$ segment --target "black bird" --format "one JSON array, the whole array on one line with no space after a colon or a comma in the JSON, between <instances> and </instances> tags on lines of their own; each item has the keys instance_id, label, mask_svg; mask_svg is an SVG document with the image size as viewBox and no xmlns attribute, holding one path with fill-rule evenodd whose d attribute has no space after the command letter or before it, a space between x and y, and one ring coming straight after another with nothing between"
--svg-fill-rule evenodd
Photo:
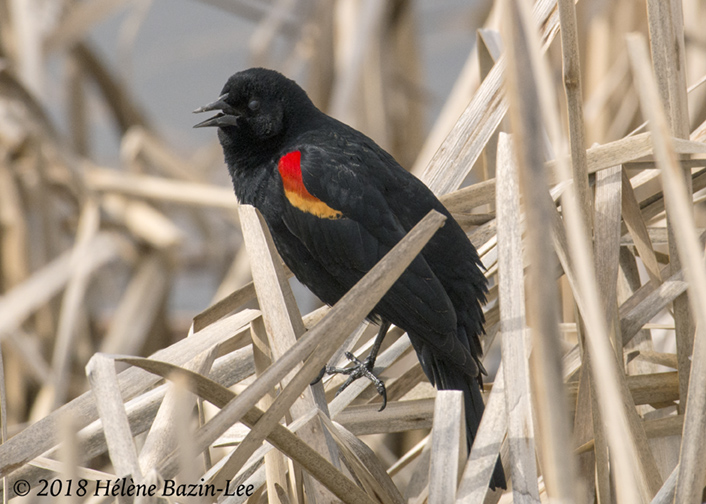
<instances>
[{"instance_id":1,"label":"black bird","mask_svg":"<svg viewBox=\"0 0 706 504\"><path fill-rule=\"evenodd\" d=\"M446 216L447 220L369 315L382 326L370 357L350 370L351 380L364 375L373 380L384 397L384 385L371 374L376 354L390 322L406 331L430 382L441 390L461 390L464 395L469 450L484 410L480 389L482 368L480 338L484 320L481 304L485 302L486 284L478 254L464 232L445 207L424 184L400 166L393 157L360 132L322 113L295 82L272 70L254 68L231 75L217 100L194 112L219 111L216 115L194 127L216 126L238 201L255 206L265 219L281 257L297 278L325 303L333 305L422 218L433 208ZM506 486L502 466L498 463L490 483L491 488Z\"/></svg>"}]
</instances>

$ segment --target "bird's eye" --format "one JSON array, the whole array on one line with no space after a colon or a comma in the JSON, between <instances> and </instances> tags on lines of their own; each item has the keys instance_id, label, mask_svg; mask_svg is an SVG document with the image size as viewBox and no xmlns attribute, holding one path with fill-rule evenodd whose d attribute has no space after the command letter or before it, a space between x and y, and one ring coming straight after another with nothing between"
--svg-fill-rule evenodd
<instances>
[{"instance_id":1,"label":"bird's eye","mask_svg":"<svg viewBox=\"0 0 706 504\"><path fill-rule=\"evenodd\" d=\"M260 101L256 99L252 99L248 104L248 108L252 111L256 111L259 110L260 106Z\"/></svg>"}]
</instances>

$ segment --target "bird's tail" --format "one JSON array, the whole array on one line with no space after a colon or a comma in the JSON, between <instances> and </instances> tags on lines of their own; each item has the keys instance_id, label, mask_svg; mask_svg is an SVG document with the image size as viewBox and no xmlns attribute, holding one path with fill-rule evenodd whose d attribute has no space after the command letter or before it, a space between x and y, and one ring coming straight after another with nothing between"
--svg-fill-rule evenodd
<instances>
[{"instance_id":1,"label":"bird's tail","mask_svg":"<svg viewBox=\"0 0 706 504\"><path fill-rule=\"evenodd\" d=\"M448 364L442 359L432 358L431 366L437 390L459 390L463 392L466 419L466 428L468 448L469 452L475 438L484 409L484 405L478 381L461 372ZM502 464L498 458L489 486L494 490L497 486L506 490L506 482Z\"/></svg>"}]
</instances>

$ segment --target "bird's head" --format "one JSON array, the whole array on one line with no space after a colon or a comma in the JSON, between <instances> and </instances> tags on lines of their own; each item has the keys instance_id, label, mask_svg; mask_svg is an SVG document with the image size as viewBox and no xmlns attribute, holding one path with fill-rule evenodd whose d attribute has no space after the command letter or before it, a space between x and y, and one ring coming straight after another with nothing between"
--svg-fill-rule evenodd
<instances>
[{"instance_id":1,"label":"bird's head","mask_svg":"<svg viewBox=\"0 0 706 504\"><path fill-rule=\"evenodd\" d=\"M217 100L195 110L195 113L218 111L216 115L193 127L218 127L221 143L234 145L246 143L250 145L262 143L284 135L288 129L293 118L315 108L303 90L294 82L276 71L260 68L252 68L235 74L229 78Z\"/></svg>"}]
</instances>

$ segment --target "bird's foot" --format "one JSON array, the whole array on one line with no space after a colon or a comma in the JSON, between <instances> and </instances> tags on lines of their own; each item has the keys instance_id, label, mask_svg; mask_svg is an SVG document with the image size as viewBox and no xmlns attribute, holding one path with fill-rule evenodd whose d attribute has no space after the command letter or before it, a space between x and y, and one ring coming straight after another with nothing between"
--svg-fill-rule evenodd
<instances>
[{"instance_id":1,"label":"bird's foot","mask_svg":"<svg viewBox=\"0 0 706 504\"><path fill-rule=\"evenodd\" d=\"M344 374L349 376L336 393L336 397L351 384L359 378L364 377L370 380L375 386L378 393L382 398L382 405L379 411L382 411L386 406L387 401L386 390L384 382L373 373L374 360L369 357L364 360L366 361L361 361L350 352L346 352L345 355L350 361L354 363L353 367L342 368L326 367L325 372L330 375L337 374Z\"/></svg>"},{"instance_id":2,"label":"bird's foot","mask_svg":"<svg viewBox=\"0 0 706 504\"><path fill-rule=\"evenodd\" d=\"M323 377L326 373L327 369L326 367L322 367L322 368L317 376L310 384L312 386L316 385L317 383L321 381Z\"/></svg>"}]
</instances>

